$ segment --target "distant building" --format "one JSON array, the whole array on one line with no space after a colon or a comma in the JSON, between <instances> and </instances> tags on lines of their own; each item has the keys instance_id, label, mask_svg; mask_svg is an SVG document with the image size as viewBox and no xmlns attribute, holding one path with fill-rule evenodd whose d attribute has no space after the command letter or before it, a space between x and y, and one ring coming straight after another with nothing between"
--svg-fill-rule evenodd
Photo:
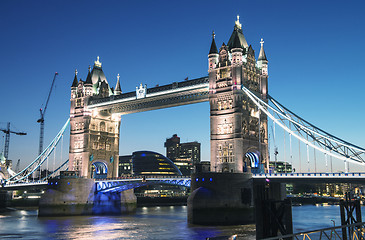
<instances>
[{"instance_id":1,"label":"distant building","mask_svg":"<svg viewBox=\"0 0 365 240\"><path fill-rule=\"evenodd\" d=\"M269 164L269 168L271 173L291 173L292 171L292 165L290 163L282 161L277 161L276 163L272 161L270 161Z\"/></svg>"},{"instance_id":2,"label":"distant building","mask_svg":"<svg viewBox=\"0 0 365 240\"><path fill-rule=\"evenodd\" d=\"M118 171L118 176L125 175L133 174L133 170L132 155L127 155L123 156L119 156Z\"/></svg>"},{"instance_id":3,"label":"distant building","mask_svg":"<svg viewBox=\"0 0 365 240\"><path fill-rule=\"evenodd\" d=\"M119 156L119 161L118 165L119 171L118 175L120 176L128 174L139 175L182 175L182 174L176 165L172 161L161 154L155 152L149 151L136 151L131 155Z\"/></svg>"},{"instance_id":4,"label":"distant building","mask_svg":"<svg viewBox=\"0 0 365 240\"><path fill-rule=\"evenodd\" d=\"M166 147L166 154L167 158L171 159L179 169L183 175L190 176L193 171L194 167L200 162L200 148L201 144L196 141L184 143L180 143L180 137L178 137L176 133L170 138L166 139L164 146Z\"/></svg>"},{"instance_id":5,"label":"distant building","mask_svg":"<svg viewBox=\"0 0 365 240\"><path fill-rule=\"evenodd\" d=\"M195 172L198 173L206 172L210 172L210 161L201 161L201 162L196 164L195 167Z\"/></svg>"}]
</instances>

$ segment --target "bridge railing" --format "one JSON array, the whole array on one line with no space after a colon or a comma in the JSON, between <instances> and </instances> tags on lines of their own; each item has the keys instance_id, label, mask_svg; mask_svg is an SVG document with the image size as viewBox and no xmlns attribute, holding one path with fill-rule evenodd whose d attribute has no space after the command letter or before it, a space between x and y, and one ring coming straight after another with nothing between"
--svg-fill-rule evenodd
<instances>
[{"instance_id":1,"label":"bridge railing","mask_svg":"<svg viewBox=\"0 0 365 240\"><path fill-rule=\"evenodd\" d=\"M365 221L360 223L356 223L347 225L326 228L309 231L292 234L285 235L281 236L266 238L263 240L275 240L296 239L294 240L316 239L320 240L323 239L343 239L342 231L346 231L348 234L346 239L357 240L364 239L365 233Z\"/></svg>"},{"instance_id":2,"label":"bridge railing","mask_svg":"<svg viewBox=\"0 0 365 240\"><path fill-rule=\"evenodd\" d=\"M35 185L39 185L48 184L48 181L34 181L30 182L7 182L2 185L2 187L13 187L20 186Z\"/></svg>"},{"instance_id":3,"label":"bridge railing","mask_svg":"<svg viewBox=\"0 0 365 240\"><path fill-rule=\"evenodd\" d=\"M126 175L122 176L113 178L111 178L96 179L96 181L104 181L121 180L126 180L131 179L129 180L138 179L159 179L178 179L191 178L191 176L185 176L173 175L175 176L167 175Z\"/></svg>"},{"instance_id":4,"label":"bridge railing","mask_svg":"<svg viewBox=\"0 0 365 240\"><path fill-rule=\"evenodd\" d=\"M253 177L365 177L365 173L260 173L258 174L253 174Z\"/></svg>"}]
</instances>

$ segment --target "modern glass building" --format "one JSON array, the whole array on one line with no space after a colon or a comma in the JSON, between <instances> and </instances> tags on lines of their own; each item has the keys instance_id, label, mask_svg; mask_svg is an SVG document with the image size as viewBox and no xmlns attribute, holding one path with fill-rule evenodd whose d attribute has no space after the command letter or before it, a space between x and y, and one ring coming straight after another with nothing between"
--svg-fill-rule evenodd
<instances>
[{"instance_id":1,"label":"modern glass building","mask_svg":"<svg viewBox=\"0 0 365 240\"><path fill-rule=\"evenodd\" d=\"M195 141L195 142L180 143L180 137L178 137L176 133L170 138L166 139L164 146L166 147L166 154L167 158L171 159L179 169L185 176L190 176L192 173L195 166L200 163L200 148L201 144Z\"/></svg>"},{"instance_id":2,"label":"modern glass building","mask_svg":"<svg viewBox=\"0 0 365 240\"><path fill-rule=\"evenodd\" d=\"M119 173L122 174L145 175L182 175L182 174L176 165L169 159L161 154L155 152L149 151L136 151L138 152L133 152L132 156L120 156L119 160L124 161L119 164L120 169Z\"/></svg>"}]
</instances>

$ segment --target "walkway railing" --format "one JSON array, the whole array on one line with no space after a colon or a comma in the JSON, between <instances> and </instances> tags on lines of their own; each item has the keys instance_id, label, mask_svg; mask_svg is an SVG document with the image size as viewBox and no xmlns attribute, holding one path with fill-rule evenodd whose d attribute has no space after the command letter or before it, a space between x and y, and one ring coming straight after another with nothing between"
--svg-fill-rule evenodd
<instances>
[{"instance_id":1,"label":"walkway railing","mask_svg":"<svg viewBox=\"0 0 365 240\"><path fill-rule=\"evenodd\" d=\"M187 176L171 175L131 175L127 174L129 175L124 175L119 177L111 178L107 178L95 179L95 181L114 181L127 180L131 180L148 179L160 179L158 180L165 179L180 179L191 178L191 176Z\"/></svg>"},{"instance_id":2,"label":"walkway railing","mask_svg":"<svg viewBox=\"0 0 365 240\"><path fill-rule=\"evenodd\" d=\"M258 174L253 174L253 177L256 178L261 178L280 177L332 177L359 177L363 178L365 177L365 173L260 173Z\"/></svg>"},{"instance_id":3,"label":"walkway railing","mask_svg":"<svg viewBox=\"0 0 365 240\"><path fill-rule=\"evenodd\" d=\"M281 236L266 238L263 240L284 240L288 239L301 240L320 240L324 239L329 240L335 240L333 239L339 240L361 240L365 239L365 222L360 222L362 223L357 223L348 225L333 227L326 228L315 230L303 232ZM343 231L347 231L347 238L345 239L343 237Z\"/></svg>"}]
</instances>

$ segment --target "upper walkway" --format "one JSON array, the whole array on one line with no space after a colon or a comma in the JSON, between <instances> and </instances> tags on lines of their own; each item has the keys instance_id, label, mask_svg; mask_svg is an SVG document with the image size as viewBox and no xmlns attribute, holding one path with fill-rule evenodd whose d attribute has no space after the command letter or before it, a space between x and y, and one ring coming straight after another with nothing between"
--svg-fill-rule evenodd
<instances>
[{"instance_id":1,"label":"upper walkway","mask_svg":"<svg viewBox=\"0 0 365 240\"><path fill-rule=\"evenodd\" d=\"M200 78L178 82L162 86L158 86L146 89L142 86L142 91L146 91L144 95L137 97L136 91L108 97L104 98L91 98L88 104L88 109L108 110L113 113L127 114L152 110L196 103L208 101L209 97L209 80L207 76Z\"/></svg>"},{"instance_id":2,"label":"upper walkway","mask_svg":"<svg viewBox=\"0 0 365 240\"><path fill-rule=\"evenodd\" d=\"M365 184L365 173L270 173L264 174L253 174L252 177L255 181L261 181L287 183L358 183ZM121 191L148 185L174 185L190 187L191 183L191 176L163 176L159 175L147 176L134 176L126 176L109 179L95 179L96 186L96 190L100 192ZM12 183L7 183L2 185L0 189L12 191L13 190L44 188L49 184L54 182L42 181L34 181L36 182Z\"/></svg>"}]
</instances>

